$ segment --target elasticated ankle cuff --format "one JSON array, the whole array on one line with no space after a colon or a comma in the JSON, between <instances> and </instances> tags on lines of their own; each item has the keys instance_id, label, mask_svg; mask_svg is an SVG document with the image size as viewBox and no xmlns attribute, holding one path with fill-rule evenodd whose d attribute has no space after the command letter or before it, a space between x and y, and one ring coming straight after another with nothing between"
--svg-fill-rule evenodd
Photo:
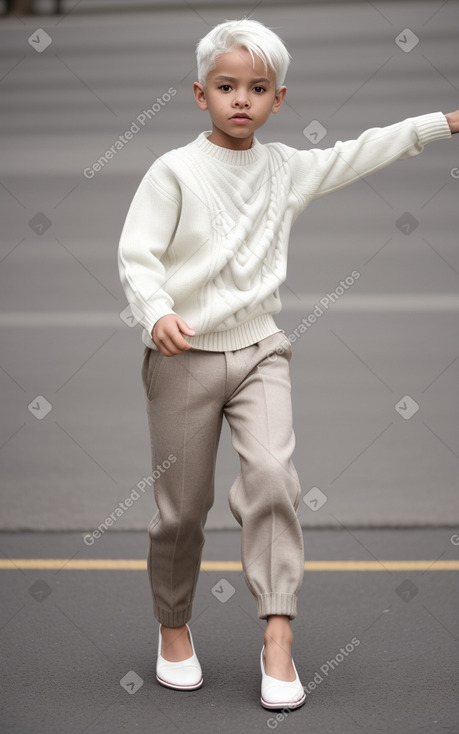
<instances>
[{"instance_id":1,"label":"elasticated ankle cuff","mask_svg":"<svg viewBox=\"0 0 459 734\"><path fill-rule=\"evenodd\" d=\"M180 627L186 624L191 619L192 613L192 609L191 605L186 608L185 609L173 612L159 608L155 601L154 604L154 613L155 617L160 624L163 624L168 627Z\"/></svg>"},{"instance_id":2,"label":"elasticated ankle cuff","mask_svg":"<svg viewBox=\"0 0 459 734\"><path fill-rule=\"evenodd\" d=\"M271 615L286 615L293 619L297 616L297 595L277 592L258 596L257 599L257 611L259 618L264 619Z\"/></svg>"}]
</instances>

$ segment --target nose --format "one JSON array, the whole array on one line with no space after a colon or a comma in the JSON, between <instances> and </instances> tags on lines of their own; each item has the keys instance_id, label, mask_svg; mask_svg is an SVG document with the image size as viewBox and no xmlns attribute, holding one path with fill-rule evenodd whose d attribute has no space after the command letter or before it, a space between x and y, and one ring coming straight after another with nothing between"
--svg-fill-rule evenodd
<instances>
[{"instance_id":1,"label":"nose","mask_svg":"<svg viewBox=\"0 0 459 734\"><path fill-rule=\"evenodd\" d=\"M234 100L234 104L238 106L239 107L245 107L249 106L249 103L247 93L243 88L237 90Z\"/></svg>"}]
</instances>

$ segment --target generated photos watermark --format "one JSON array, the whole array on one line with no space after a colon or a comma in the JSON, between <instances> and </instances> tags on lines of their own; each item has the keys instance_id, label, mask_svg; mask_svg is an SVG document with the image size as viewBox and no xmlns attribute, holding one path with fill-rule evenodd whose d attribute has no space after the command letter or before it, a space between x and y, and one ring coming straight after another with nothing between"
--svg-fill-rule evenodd
<instances>
[{"instance_id":1,"label":"generated photos watermark","mask_svg":"<svg viewBox=\"0 0 459 734\"><path fill-rule=\"evenodd\" d=\"M91 179L106 166L108 162L116 156L118 152L124 148L145 125L147 121L153 118L178 92L174 87L170 87L161 97L157 97L155 102L148 108L143 110L135 119L131 124L129 128L125 130L97 160L83 170L83 174L87 179Z\"/></svg>"},{"instance_id":2,"label":"generated photos watermark","mask_svg":"<svg viewBox=\"0 0 459 734\"><path fill-rule=\"evenodd\" d=\"M353 637L352 640L339 650L333 658L324 662L311 678L307 684L302 686L307 696L324 682L323 681L347 659L361 643L357 637ZM286 718L293 709L286 706L275 716L271 717L267 720L267 727L271 729L276 729Z\"/></svg>"},{"instance_id":3,"label":"generated photos watermark","mask_svg":"<svg viewBox=\"0 0 459 734\"><path fill-rule=\"evenodd\" d=\"M163 474L178 460L174 454L170 454L161 464L156 466L155 470L147 477L145 477L137 483L135 487L131 492L123 501L119 502L117 506L110 515L91 532L85 535L83 540L86 545L91 546L107 531L109 527L113 526L119 518L123 516L128 509L142 496L139 492L144 493L148 487L153 486L156 480Z\"/></svg>"},{"instance_id":4,"label":"generated photos watermark","mask_svg":"<svg viewBox=\"0 0 459 734\"><path fill-rule=\"evenodd\" d=\"M328 310L331 304L335 303L345 292L351 288L361 275L357 270L353 270L344 280L340 280L339 284L334 291L323 296L308 315L304 317L298 325L287 336L291 344L295 343ZM286 351L286 347L280 346L268 353L267 358L271 361L275 361L278 355L282 354Z\"/></svg>"}]
</instances>

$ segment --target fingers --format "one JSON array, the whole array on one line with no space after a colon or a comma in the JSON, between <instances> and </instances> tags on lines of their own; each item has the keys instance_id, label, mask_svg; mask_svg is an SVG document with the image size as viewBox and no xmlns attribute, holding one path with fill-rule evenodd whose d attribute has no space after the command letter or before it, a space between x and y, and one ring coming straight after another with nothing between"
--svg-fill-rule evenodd
<instances>
[{"instance_id":1,"label":"fingers","mask_svg":"<svg viewBox=\"0 0 459 734\"><path fill-rule=\"evenodd\" d=\"M182 318L178 317L177 320L178 327L180 331L189 335L194 335L195 331L195 330L186 323Z\"/></svg>"},{"instance_id":2,"label":"fingers","mask_svg":"<svg viewBox=\"0 0 459 734\"><path fill-rule=\"evenodd\" d=\"M194 334L194 330L179 317L171 314L160 318L156 323L152 332L152 339L160 352L166 356L172 356L186 350L190 349L191 345L186 341L182 335L182 331L190 335Z\"/></svg>"},{"instance_id":3,"label":"fingers","mask_svg":"<svg viewBox=\"0 0 459 734\"><path fill-rule=\"evenodd\" d=\"M191 348L191 346L181 335L177 330L177 334L173 337L169 336L162 339L157 338L157 345L160 351L166 356L172 356L178 354Z\"/></svg>"}]
</instances>

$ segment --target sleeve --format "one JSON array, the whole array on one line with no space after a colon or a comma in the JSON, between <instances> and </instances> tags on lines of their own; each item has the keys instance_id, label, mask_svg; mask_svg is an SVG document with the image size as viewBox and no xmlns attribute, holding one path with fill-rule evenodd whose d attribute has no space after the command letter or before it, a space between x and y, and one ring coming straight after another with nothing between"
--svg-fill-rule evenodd
<instances>
[{"instance_id":1,"label":"sleeve","mask_svg":"<svg viewBox=\"0 0 459 734\"><path fill-rule=\"evenodd\" d=\"M179 219L181 202L180 188L177 181L166 165L159 158L144 176L131 202L121 234L118 249L118 264L120 279L128 301L131 306L138 321L147 331L150 336L154 325L159 318L167 314L175 313L173 309L174 301L167 292L166 271L161 259L172 239Z\"/></svg>"},{"instance_id":2,"label":"sleeve","mask_svg":"<svg viewBox=\"0 0 459 734\"><path fill-rule=\"evenodd\" d=\"M382 168L399 159L405 159L418 155L427 143L434 140L452 136L446 116L440 111L406 119L386 127L366 129L356 140L337 141L333 147L326 149L298 150L292 158L293 164L292 186L304 206L310 201L340 189Z\"/></svg>"}]
</instances>

